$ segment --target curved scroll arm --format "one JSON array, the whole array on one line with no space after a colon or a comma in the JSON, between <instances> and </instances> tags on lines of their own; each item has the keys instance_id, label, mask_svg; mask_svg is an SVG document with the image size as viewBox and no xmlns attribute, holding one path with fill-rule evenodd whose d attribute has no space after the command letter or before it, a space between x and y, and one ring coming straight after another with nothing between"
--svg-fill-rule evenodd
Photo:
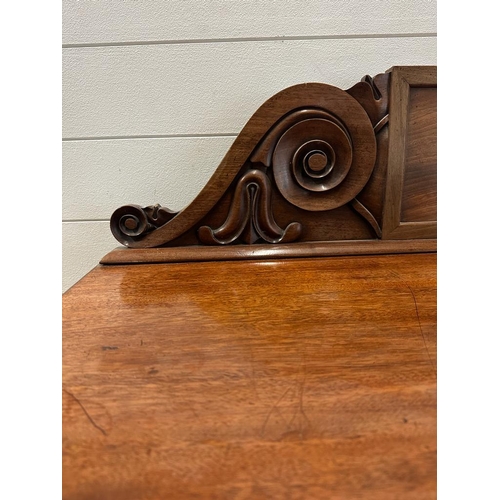
<instances>
[{"instance_id":1,"label":"curved scroll arm","mask_svg":"<svg viewBox=\"0 0 500 500\"><path fill-rule=\"evenodd\" d=\"M274 219L271 198L303 212L332 211L350 203L360 193L371 177L377 157L377 141L375 135L387 122L387 94L389 75L379 75L373 79L367 77L347 91L322 83L299 84L286 89L272 97L260 107L247 123L207 184L189 206L177 213L160 206L142 208L134 205L119 208L111 217L111 229L116 239L126 246L134 248L146 248L162 246L196 229L196 225L210 214L227 192L232 189L232 204L224 224L216 229L211 229L212 223L202 224L197 234L201 244L253 243L259 239L270 243L289 242L301 238L303 224L289 221L283 230ZM356 210L374 228L367 205L362 211Z\"/></svg>"}]
</instances>

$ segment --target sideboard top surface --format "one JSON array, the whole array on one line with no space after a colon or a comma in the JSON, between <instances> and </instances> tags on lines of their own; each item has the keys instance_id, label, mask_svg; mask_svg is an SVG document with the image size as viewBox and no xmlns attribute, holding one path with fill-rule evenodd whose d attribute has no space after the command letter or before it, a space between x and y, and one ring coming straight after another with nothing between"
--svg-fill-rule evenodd
<instances>
[{"instance_id":1,"label":"sideboard top surface","mask_svg":"<svg viewBox=\"0 0 500 500\"><path fill-rule=\"evenodd\" d=\"M411 254L283 260L99 266L63 295L63 491L65 499L101 498L120 500L195 498L295 498L342 499L349 498L418 500L436 498L436 254Z\"/></svg>"}]
</instances>

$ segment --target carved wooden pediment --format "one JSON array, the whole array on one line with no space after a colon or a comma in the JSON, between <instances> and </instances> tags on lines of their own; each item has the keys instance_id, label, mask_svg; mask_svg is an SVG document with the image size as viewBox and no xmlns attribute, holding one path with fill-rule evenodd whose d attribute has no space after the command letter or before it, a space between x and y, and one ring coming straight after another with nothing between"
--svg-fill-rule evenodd
<instances>
[{"instance_id":1,"label":"carved wooden pediment","mask_svg":"<svg viewBox=\"0 0 500 500\"><path fill-rule=\"evenodd\" d=\"M436 251L436 67L395 67L385 73L365 78L346 91L324 83L306 83L287 88L266 101L249 120L207 184L191 204L177 213L157 204L146 207L126 205L117 209L110 218L111 232L126 248L111 252L100 262L109 263L228 259L369 253Z\"/></svg>"}]
</instances>

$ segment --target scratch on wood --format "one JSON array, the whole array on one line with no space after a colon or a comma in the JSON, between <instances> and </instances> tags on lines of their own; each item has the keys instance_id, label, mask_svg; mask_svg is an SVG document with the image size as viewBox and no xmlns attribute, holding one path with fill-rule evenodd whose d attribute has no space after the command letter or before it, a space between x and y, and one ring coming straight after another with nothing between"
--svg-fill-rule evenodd
<instances>
[{"instance_id":1,"label":"scratch on wood","mask_svg":"<svg viewBox=\"0 0 500 500\"><path fill-rule=\"evenodd\" d=\"M263 424L260 435L263 436L266 426L270 417L272 413L277 407L278 405L283 399L290 390L289 386L280 397L274 404L271 409L268 413Z\"/></svg>"},{"instance_id":2,"label":"scratch on wood","mask_svg":"<svg viewBox=\"0 0 500 500\"><path fill-rule=\"evenodd\" d=\"M300 385L299 406L300 412L303 417L307 423L307 427L311 427L311 423L304 410L303 405L303 397L306 379L307 376L306 367L305 357L303 355L302 359L302 363L303 377ZM303 434L302 422L300 425L300 430L302 436Z\"/></svg>"},{"instance_id":3,"label":"scratch on wood","mask_svg":"<svg viewBox=\"0 0 500 500\"><path fill-rule=\"evenodd\" d=\"M297 374L295 389L298 393L298 404L296 407L293 415L287 427L290 428L299 412L303 419L306 423L306 429L311 427L311 421L307 416L304 409L303 404L303 397L306 379L307 375L306 370L306 364L305 358L306 357L302 356L301 369ZM299 423L299 432L303 440L303 433L304 435L303 423L301 420Z\"/></svg>"},{"instance_id":4,"label":"scratch on wood","mask_svg":"<svg viewBox=\"0 0 500 500\"><path fill-rule=\"evenodd\" d=\"M311 423L304 410L303 403L303 398L305 383L306 375L304 371L304 377L301 383L300 387L299 406L300 412L310 427ZM301 427L301 432L302 430L302 425Z\"/></svg>"},{"instance_id":5,"label":"scratch on wood","mask_svg":"<svg viewBox=\"0 0 500 500\"><path fill-rule=\"evenodd\" d=\"M415 295L412 289L408 283L397 273L391 269L390 273L394 276L401 280L411 293L413 300L416 314L418 322L421 335L427 354L430 363L436 375L437 375L437 371L433 361L431 357L423 331L419 314L417 302Z\"/></svg>"},{"instance_id":6,"label":"scratch on wood","mask_svg":"<svg viewBox=\"0 0 500 500\"><path fill-rule=\"evenodd\" d=\"M255 368L254 364L255 362L254 357L253 350L251 346L249 346L250 353L251 373L250 381L252 385L254 392L258 401L262 403L262 401L259 395L257 388L256 381Z\"/></svg>"},{"instance_id":7,"label":"scratch on wood","mask_svg":"<svg viewBox=\"0 0 500 500\"><path fill-rule=\"evenodd\" d=\"M74 401L80 406L84 413L87 417L91 424L97 429L104 435L107 436L107 435L106 431L95 422L89 414L83 405L77 397L72 393L67 390L67 389L63 388L64 392L74 399Z\"/></svg>"}]
</instances>

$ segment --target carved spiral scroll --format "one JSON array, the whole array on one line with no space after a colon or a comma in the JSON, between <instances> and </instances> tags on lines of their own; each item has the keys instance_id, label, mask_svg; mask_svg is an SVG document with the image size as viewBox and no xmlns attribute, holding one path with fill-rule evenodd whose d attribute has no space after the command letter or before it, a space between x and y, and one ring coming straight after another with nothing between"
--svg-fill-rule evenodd
<instances>
[{"instance_id":1,"label":"carved spiral scroll","mask_svg":"<svg viewBox=\"0 0 500 500\"><path fill-rule=\"evenodd\" d=\"M123 206L117 209L112 215L110 221L110 227L115 238L125 244L132 241L136 238L142 236L166 223L174 217L177 213L158 204L142 208L141 206L133 204Z\"/></svg>"},{"instance_id":2,"label":"carved spiral scroll","mask_svg":"<svg viewBox=\"0 0 500 500\"><path fill-rule=\"evenodd\" d=\"M274 175L278 189L289 202L305 210L314 211L330 210L348 203L360 192L369 179L373 169L376 156L376 142L372 124L367 115L365 120L357 121L356 126L351 128L338 117L327 113L301 120L288 127L280 137L274 150L272 162ZM353 108L360 106L353 98L350 103ZM344 111L348 115L349 109Z\"/></svg>"}]
</instances>

